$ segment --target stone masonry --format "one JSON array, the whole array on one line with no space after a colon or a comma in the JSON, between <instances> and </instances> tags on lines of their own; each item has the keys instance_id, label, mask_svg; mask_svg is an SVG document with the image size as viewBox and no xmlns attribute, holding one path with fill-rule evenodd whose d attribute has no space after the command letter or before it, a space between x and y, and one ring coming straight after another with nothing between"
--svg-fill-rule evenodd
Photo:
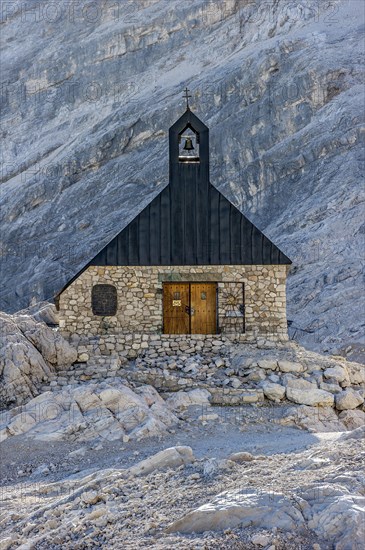
<instances>
[{"instance_id":1,"label":"stone masonry","mask_svg":"<svg viewBox=\"0 0 365 550\"><path fill-rule=\"evenodd\" d=\"M172 281L193 282L205 282L209 281L218 283L218 314L219 334L204 337L204 340L216 341L226 337L233 341L254 342L260 337L283 341L287 340L286 301L285 286L288 266L267 266L157 266L142 267L124 266L90 266L61 294L59 304L61 333L82 351L106 355L127 350L129 356L135 356L150 346L156 340L163 338L165 347L183 346L186 350L196 335L162 335L163 327L163 283ZM116 315L105 317L93 315L92 310L91 296L93 285L106 284L115 285L118 303ZM232 326L232 316L227 313L224 302L227 294L239 295L240 291L245 305L245 330L243 330L243 319Z\"/></svg>"}]
</instances>

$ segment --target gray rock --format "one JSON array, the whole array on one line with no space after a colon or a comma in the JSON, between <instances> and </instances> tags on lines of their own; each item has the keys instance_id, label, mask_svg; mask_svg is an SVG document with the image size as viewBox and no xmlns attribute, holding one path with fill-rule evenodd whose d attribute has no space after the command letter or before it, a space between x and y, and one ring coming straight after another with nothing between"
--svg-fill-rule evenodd
<instances>
[{"instance_id":1,"label":"gray rock","mask_svg":"<svg viewBox=\"0 0 365 550\"><path fill-rule=\"evenodd\" d=\"M258 366L263 369L266 370L276 370L278 366L278 364L276 360L261 360L259 361L258 362Z\"/></svg>"},{"instance_id":2,"label":"gray rock","mask_svg":"<svg viewBox=\"0 0 365 550\"><path fill-rule=\"evenodd\" d=\"M174 393L168 398L166 402L168 406L171 410L177 410L188 407L192 405L200 405L205 406L209 405L211 399L211 395L209 391L204 389L196 389L186 392L182 391Z\"/></svg>"},{"instance_id":3,"label":"gray rock","mask_svg":"<svg viewBox=\"0 0 365 550\"><path fill-rule=\"evenodd\" d=\"M329 485L320 485L314 488L313 487L299 491L299 496L309 504L309 507L302 506L304 516L308 523L308 527L324 540L333 542L337 550L349 550L355 548L362 548L365 537L365 515L364 511L365 499L363 496L350 494L343 486Z\"/></svg>"},{"instance_id":4,"label":"gray rock","mask_svg":"<svg viewBox=\"0 0 365 550\"><path fill-rule=\"evenodd\" d=\"M246 462L250 462L254 460L254 456L250 453L246 452L239 452L229 455L228 460L241 464Z\"/></svg>"},{"instance_id":5,"label":"gray rock","mask_svg":"<svg viewBox=\"0 0 365 550\"><path fill-rule=\"evenodd\" d=\"M338 418L335 410L329 407L306 406L302 405L288 410L286 416L283 420L284 425L294 425L312 432L340 432L345 430L345 426Z\"/></svg>"},{"instance_id":6,"label":"gray rock","mask_svg":"<svg viewBox=\"0 0 365 550\"><path fill-rule=\"evenodd\" d=\"M297 378L299 379L291 379L287 380L287 386L288 388L292 388L304 390L313 390L317 389L317 385L314 383L308 380Z\"/></svg>"},{"instance_id":7,"label":"gray rock","mask_svg":"<svg viewBox=\"0 0 365 550\"><path fill-rule=\"evenodd\" d=\"M320 383L320 389L322 389L329 392L334 394L342 392L342 389L337 382L333 381L335 382L324 382Z\"/></svg>"},{"instance_id":8,"label":"gray rock","mask_svg":"<svg viewBox=\"0 0 365 550\"><path fill-rule=\"evenodd\" d=\"M265 371L256 368L247 374L247 376L245 376L245 381L255 382L259 382L265 380L267 371Z\"/></svg>"},{"instance_id":9,"label":"gray rock","mask_svg":"<svg viewBox=\"0 0 365 550\"><path fill-rule=\"evenodd\" d=\"M351 439L360 440L364 440L365 434L365 425L360 426L360 427L350 431L349 433L342 434L339 440L342 441L346 441Z\"/></svg>"},{"instance_id":10,"label":"gray rock","mask_svg":"<svg viewBox=\"0 0 365 550\"><path fill-rule=\"evenodd\" d=\"M246 489L241 491L222 493L206 504L190 512L180 519L171 524L167 529L167 533L179 532L184 534L201 533L208 531L222 531L226 529L238 527L242 529L249 527L257 527L268 529L275 527L284 531L290 531L296 529L304 523L303 517L299 510L291 504L290 499L279 493L267 493L263 491L258 493L253 489Z\"/></svg>"},{"instance_id":11,"label":"gray rock","mask_svg":"<svg viewBox=\"0 0 365 550\"><path fill-rule=\"evenodd\" d=\"M357 363L349 362L348 362L346 366L348 371L351 384L361 385L365 385L365 365Z\"/></svg>"},{"instance_id":12,"label":"gray rock","mask_svg":"<svg viewBox=\"0 0 365 550\"><path fill-rule=\"evenodd\" d=\"M183 446L178 446L163 450L152 456L140 462L127 470L133 475L146 475L158 469L174 468L194 462L195 460L191 447Z\"/></svg>"},{"instance_id":13,"label":"gray rock","mask_svg":"<svg viewBox=\"0 0 365 550\"><path fill-rule=\"evenodd\" d=\"M349 381L349 375L347 370L346 367L342 366L336 366L326 369L324 372L324 377L328 379L333 379L339 382Z\"/></svg>"},{"instance_id":14,"label":"gray rock","mask_svg":"<svg viewBox=\"0 0 365 550\"><path fill-rule=\"evenodd\" d=\"M267 547L270 543L271 539L270 535L256 534L252 536L251 541L254 545L263 547Z\"/></svg>"},{"instance_id":15,"label":"gray rock","mask_svg":"<svg viewBox=\"0 0 365 550\"><path fill-rule=\"evenodd\" d=\"M177 418L169 409L163 400L150 398L154 391L146 389L138 395L120 382L114 382L112 386L105 382L84 384L56 392L46 392L33 399L21 408L13 409L6 422L1 427L7 431L3 435L3 439L15 435L26 434L32 438L47 442L57 440L87 441L101 438L111 441L121 439L127 434L129 439L141 439L145 437L158 436L166 432L167 428L178 422Z\"/></svg>"},{"instance_id":16,"label":"gray rock","mask_svg":"<svg viewBox=\"0 0 365 550\"><path fill-rule=\"evenodd\" d=\"M19 315L11 316L0 312L0 400L1 408L14 404L21 405L40 393L43 383L59 370L63 370L72 364L77 358L77 351L57 332L48 327L45 323L37 321L29 315Z\"/></svg>"},{"instance_id":17,"label":"gray rock","mask_svg":"<svg viewBox=\"0 0 365 550\"><path fill-rule=\"evenodd\" d=\"M266 397L271 400L276 402L280 402L285 396L285 391L286 393L285 387L279 384L268 382L264 382L261 387L262 387L265 397Z\"/></svg>"},{"instance_id":18,"label":"gray rock","mask_svg":"<svg viewBox=\"0 0 365 550\"><path fill-rule=\"evenodd\" d=\"M234 388L236 389L242 386L242 382L237 378L236 377L232 377L230 380L230 385Z\"/></svg>"},{"instance_id":19,"label":"gray rock","mask_svg":"<svg viewBox=\"0 0 365 550\"><path fill-rule=\"evenodd\" d=\"M297 373L301 373L305 371L305 367L301 363L282 360L278 362L279 370L282 372L286 373L290 372Z\"/></svg>"},{"instance_id":20,"label":"gray rock","mask_svg":"<svg viewBox=\"0 0 365 550\"><path fill-rule=\"evenodd\" d=\"M352 389L353 388L349 388L344 391L336 395L336 409L341 410L355 409L356 408L363 403L364 403L364 399L362 395L357 391Z\"/></svg>"},{"instance_id":21,"label":"gray rock","mask_svg":"<svg viewBox=\"0 0 365 550\"><path fill-rule=\"evenodd\" d=\"M348 430L352 430L356 429L365 425L365 413L360 410L344 410L339 414L339 418L345 425Z\"/></svg>"},{"instance_id":22,"label":"gray rock","mask_svg":"<svg viewBox=\"0 0 365 550\"><path fill-rule=\"evenodd\" d=\"M330 393L323 390L317 389L298 389L287 386L286 391L286 396L289 400L294 402L300 404L311 406L327 406L332 407L334 404L334 396Z\"/></svg>"},{"instance_id":23,"label":"gray rock","mask_svg":"<svg viewBox=\"0 0 365 550\"><path fill-rule=\"evenodd\" d=\"M18 315L25 315L32 316L36 321L45 323L50 326L57 326L59 321L59 314L54 304L47 302L38 302L25 309L18 312Z\"/></svg>"}]
</instances>

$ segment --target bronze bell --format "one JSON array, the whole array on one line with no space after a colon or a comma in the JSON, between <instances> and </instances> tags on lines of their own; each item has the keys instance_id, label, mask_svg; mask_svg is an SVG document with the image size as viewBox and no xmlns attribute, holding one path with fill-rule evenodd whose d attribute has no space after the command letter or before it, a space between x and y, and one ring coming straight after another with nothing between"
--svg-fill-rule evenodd
<instances>
[{"instance_id":1,"label":"bronze bell","mask_svg":"<svg viewBox=\"0 0 365 550\"><path fill-rule=\"evenodd\" d=\"M185 150L190 151L195 149L191 138L189 137L187 138L186 139L185 144L183 148Z\"/></svg>"}]
</instances>

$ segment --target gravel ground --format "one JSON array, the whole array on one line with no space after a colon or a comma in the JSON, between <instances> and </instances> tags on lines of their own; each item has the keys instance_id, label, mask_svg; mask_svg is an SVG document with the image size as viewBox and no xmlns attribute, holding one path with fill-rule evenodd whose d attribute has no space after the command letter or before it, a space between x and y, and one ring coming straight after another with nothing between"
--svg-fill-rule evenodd
<instances>
[{"instance_id":1,"label":"gravel ground","mask_svg":"<svg viewBox=\"0 0 365 550\"><path fill-rule=\"evenodd\" d=\"M207 457L226 458L229 454L243 450L256 454L270 455L280 453L297 452L319 441L320 434L311 434L293 427L284 427L277 424L284 415L289 407L266 404L260 407L247 405L238 407L210 407L202 406L190 407L189 412L181 413L181 423L164 436L147 438L140 441L132 440L125 444L120 441L109 441L102 439L84 444L68 442L41 442L22 436L15 436L4 441L0 448L0 470L1 486L30 478L37 479L43 477L35 472L40 465L47 465L50 470L47 479L54 480L61 479L65 473L75 473L83 469L126 468L135 462L153 454L164 448L180 445L187 445L192 447L195 456L200 459ZM219 418L215 421L205 420L206 414L218 414ZM80 451L80 456L68 456L75 451Z\"/></svg>"},{"instance_id":2,"label":"gravel ground","mask_svg":"<svg viewBox=\"0 0 365 550\"><path fill-rule=\"evenodd\" d=\"M165 549L258 549L251 540L257 529L229 529L221 533L209 532L199 535L165 534L166 526L189 511L205 503L222 491L247 487L262 491L278 491L292 497L300 487L335 480L345 473L347 487L358 494L361 468L360 441L339 442L340 433L315 434L277 424L286 411L284 406L255 407L246 406L226 409L218 407L203 411L200 407L190 408L174 431L161 438L153 438L128 443L99 441L87 444L34 442L22 436L10 438L3 443L1 451L2 507L0 523L3 533L2 549L80 549L88 548L133 549L142 548ZM144 477L129 477L121 470L158 451L177 444L191 446L197 460L190 465L164 471L156 471ZM277 550L329 550L333 544L320 539L309 529L287 534L275 529L271 532L259 531L270 536L270 544ZM255 455L255 460L242 464L217 461L210 476L205 474L205 464L214 457L220 459L239 451L248 451ZM99 500L91 506L85 505L80 496L89 489L96 492ZM322 460L320 467L308 468L302 465L314 457ZM219 419L203 421L206 412L219 414ZM68 453L80 450L83 456L70 457ZM47 466L47 472L36 471L42 463Z\"/></svg>"}]
</instances>

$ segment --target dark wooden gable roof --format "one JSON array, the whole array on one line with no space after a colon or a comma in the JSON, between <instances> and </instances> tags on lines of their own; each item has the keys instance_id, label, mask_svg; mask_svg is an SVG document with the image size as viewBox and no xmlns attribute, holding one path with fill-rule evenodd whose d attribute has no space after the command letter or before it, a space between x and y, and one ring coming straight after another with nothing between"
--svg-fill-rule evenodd
<instances>
[{"instance_id":1,"label":"dark wooden gable roof","mask_svg":"<svg viewBox=\"0 0 365 550\"><path fill-rule=\"evenodd\" d=\"M89 266L121 266L222 265L266 265L291 264L289 258L256 227L226 198L209 181L209 129L188 109L170 129L170 183L76 275L66 286L70 284ZM179 161L179 136L188 127L192 127L199 135L200 163L183 163Z\"/></svg>"},{"instance_id":2,"label":"dark wooden gable roof","mask_svg":"<svg viewBox=\"0 0 365 550\"><path fill-rule=\"evenodd\" d=\"M199 265L240 264L250 265L255 264L291 264L290 260L257 228L210 183L203 191L191 182L197 166L188 166L191 172L180 187L167 186L138 216L92 259L89 265L123 265L147 266L152 265Z\"/></svg>"}]
</instances>

